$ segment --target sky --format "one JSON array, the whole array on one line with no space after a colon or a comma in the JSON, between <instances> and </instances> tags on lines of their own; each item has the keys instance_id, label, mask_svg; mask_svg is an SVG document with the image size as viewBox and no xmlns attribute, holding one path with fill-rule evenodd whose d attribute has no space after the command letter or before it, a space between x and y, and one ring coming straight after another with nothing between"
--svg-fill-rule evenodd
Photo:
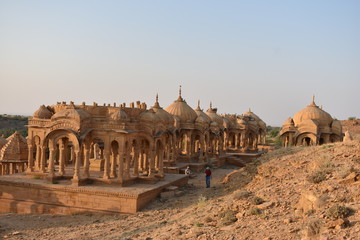
<instances>
[{"instance_id":1,"label":"sky","mask_svg":"<svg viewBox=\"0 0 360 240\"><path fill-rule=\"evenodd\" d=\"M219 113L245 113L249 108L269 125L281 126L284 121L308 105L314 94L316 103L335 118L344 119L354 116L360 118L360 0L306 0L300 1L254 0L242 1L182 0L172 1L164 0L140 1L82 0L42 1L0 0L0 114L14 114L31 115L41 104L52 105L60 101L93 104L135 102L139 100L152 107L158 92L160 105L165 108L178 98L178 85L182 85L182 96L192 108L196 108L199 99L204 110L208 109L210 100Z\"/></svg>"}]
</instances>

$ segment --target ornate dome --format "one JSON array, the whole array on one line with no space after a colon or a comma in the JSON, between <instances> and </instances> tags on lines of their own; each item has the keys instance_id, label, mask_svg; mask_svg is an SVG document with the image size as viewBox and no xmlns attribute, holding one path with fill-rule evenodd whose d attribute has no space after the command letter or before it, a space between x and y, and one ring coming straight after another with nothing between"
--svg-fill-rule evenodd
<instances>
[{"instance_id":1,"label":"ornate dome","mask_svg":"<svg viewBox=\"0 0 360 240\"><path fill-rule=\"evenodd\" d=\"M81 121L90 118L91 116L88 112L80 108L75 108L74 105L70 105L64 110L56 113L50 118L53 120L57 120L63 118L70 119L74 119L78 121Z\"/></svg>"},{"instance_id":2,"label":"ornate dome","mask_svg":"<svg viewBox=\"0 0 360 240\"><path fill-rule=\"evenodd\" d=\"M218 124L218 126L223 126L223 118L217 114L217 108L212 108L212 103L210 103L210 107L206 112L206 113L210 118L210 119Z\"/></svg>"},{"instance_id":3,"label":"ornate dome","mask_svg":"<svg viewBox=\"0 0 360 240\"><path fill-rule=\"evenodd\" d=\"M180 90L178 99L165 109L167 112L179 118L181 122L185 123L194 123L194 122L198 115L196 113L184 100L181 96L181 88Z\"/></svg>"},{"instance_id":4,"label":"ornate dome","mask_svg":"<svg viewBox=\"0 0 360 240\"><path fill-rule=\"evenodd\" d=\"M155 113L159 118L162 122L168 125L174 125L174 122L175 120L171 114L170 114L161 107L160 106L158 100L158 95L156 95L156 101L153 107L152 108Z\"/></svg>"},{"instance_id":5,"label":"ornate dome","mask_svg":"<svg viewBox=\"0 0 360 240\"><path fill-rule=\"evenodd\" d=\"M248 117L255 119L256 122L262 121L261 120L256 114L251 111L251 109L249 109L249 111L244 113L243 116Z\"/></svg>"},{"instance_id":6,"label":"ornate dome","mask_svg":"<svg viewBox=\"0 0 360 240\"><path fill-rule=\"evenodd\" d=\"M228 129L233 127L232 126L231 120L227 119L229 118L223 117L223 127Z\"/></svg>"},{"instance_id":7,"label":"ornate dome","mask_svg":"<svg viewBox=\"0 0 360 240\"><path fill-rule=\"evenodd\" d=\"M145 111L142 113L141 113L139 117L140 121L147 123L151 123L152 124L160 122L160 118L156 115L153 109L148 109L150 110Z\"/></svg>"},{"instance_id":8,"label":"ornate dome","mask_svg":"<svg viewBox=\"0 0 360 240\"><path fill-rule=\"evenodd\" d=\"M294 122L292 118L290 117L284 122L283 126L292 125L294 125Z\"/></svg>"},{"instance_id":9,"label":"ornate dome","mask_svg":"<svg viewBox=\"0 0 360 240\"><path fill-rule=\"evenodd\" d=\"M329 127L331 124L333 120L330 114L321 109L316 105L314 101L314 96L312 102L312 103L302 110L296 113L294 116L293 121L294 119L295 126L298 126L302 121L310 119L311 120L318 122L320 126L325 127Z\"/></svg>"},{"instance_id":10,"label":"ornate dome","mask_svg":"<svg viewBox=\"0 0 360 240\"><path fill-rule=\"evenodd\" d=\"M198 105L196 109L195 110L196 113L198 117L196 118L195 122L199 124L204 124L209 125L211 122L212 121L210 117L204 113L200 107L200 101L198 101Z\"/></svg>"},{"instance_id":11,"label":"ornate dome","mask_svg":"<svg viewBox=\"0 0 360 240\"><path fill-rule=\"evenodd\" d=\"M110 118L115 121L125 121L129 120L129 118L125 111L121 108L119 108L112 114L111 114Z\"/></svg>"},{"instance_id":12,"label":"ornate dome","mask_svg":"<svg viewBox=\"0 0 360 240\"><path fill-rule=\"evenodd\" d=\"M34 118L43 119L50 119L52 117L53 113L44 105L43 105L39 107L39 109L34 112L33 116Z\"/></svg>"}]
</instances>

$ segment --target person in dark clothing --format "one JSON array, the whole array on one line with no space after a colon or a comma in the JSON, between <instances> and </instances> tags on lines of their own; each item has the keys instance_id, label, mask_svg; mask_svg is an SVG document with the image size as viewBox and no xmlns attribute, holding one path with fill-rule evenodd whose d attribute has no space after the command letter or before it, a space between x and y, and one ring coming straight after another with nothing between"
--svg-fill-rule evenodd
<instances>
[{"instance_id":1,"label":"person in dark clothing","mask_svg":"<svg viewBox=\"0 0 360 240\"><path fill-rule=\"evenodd\" d=\"M210 167L206 167L205 173L206 177L205 175L206 179L206 188L210 188L210 184L211 174L212 173L210 169Z\"/></svg>"}]
</instances>

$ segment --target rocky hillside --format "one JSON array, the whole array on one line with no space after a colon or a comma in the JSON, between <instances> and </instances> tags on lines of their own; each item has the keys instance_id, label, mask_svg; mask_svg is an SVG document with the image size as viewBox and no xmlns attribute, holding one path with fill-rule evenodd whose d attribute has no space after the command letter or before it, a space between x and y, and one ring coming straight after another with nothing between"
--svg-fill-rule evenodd
<instances>
[{"instance_id":1,"label":"rocky hillside","mask_svg":"<svg viewBox=\"0 0 360 240\"><path fill-rule=\"evenodd\" d=\"M191 180L189 186L183 189L185 193L183 196L156 200L141 212L131 215L106 216L87 214L64 216L0 214L0 233L4 238L13 239L89 239L237 239L285 239L360 239L360 141L355 141L312 147L299 147L279 149L263 156L244 168L239 169L229 166L213 170L212 188L206 188L202 174Z\"/></svg>"},{"instance_id":2,"label":"rocky hillside","mask_svg":"<svg viewBox=\"0 0 360 240\"><path fill-rule=\"evenodd\" d=\"M27 135L27 130L26 126L28 123L28 117L24 116L14 115L10 115L2 114L4 115L0 115L0 136L4 134L6 138L16 131L19 131L25 138Z\"/></svg>"},{"instance_id":3,"label":"rocky hillside","mask_svg":"<svg viewBox=\"0 0 360 240\"><path fill-rule=\"evenodd\" d=\"M360 140L360 119L355 119L357 120L342 120L341 123L343 127L343 132L348 131L355 137L357 137L358 136Z\"/></svg>"}]
</instances>

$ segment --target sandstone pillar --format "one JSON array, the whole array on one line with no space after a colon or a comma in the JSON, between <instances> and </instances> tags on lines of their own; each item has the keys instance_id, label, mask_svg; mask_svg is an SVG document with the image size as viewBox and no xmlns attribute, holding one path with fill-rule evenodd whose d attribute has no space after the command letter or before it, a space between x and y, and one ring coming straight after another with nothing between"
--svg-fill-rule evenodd
<instances>
[{"instance_id":1,"label":"sandstone pillar","mask_svg":"<svg viewBox=\"0 0 360 240\"><path fill-rule=\"evenodd\" d=\"M80 154L79 150L75 150L74 153L75 160L74 173L72 180L72 185L77 186L79 186L80 182L80 163L81 159L80 158Z\"/></svg>"},{"instance_id":2,"label":"sandstone pillar","mask_svg":"<svg viewBox=\"0 0 360 240\"><path fill-rule=\"evenodd\" d=\"M45 172L46 156L45 155L46 151L45 153L46 148L47 147L43 146L41 148L41 159L40 166L40 170L42 173L46 173Z\"/></svg>"},{"instance_id":3,"label":"sandstone pillar","mask_svg":"<svg viewBox=\"0 0 360 240\"><path fill-rule=\"evenodd\" d=\"M117 155L119 155L114 152L112 152L111 157L111 163L110 176L111 178L115 178L116 176L116 163Z\"/></svg>"},{"instance_id":4,"label":"sandstone pillar","mask_svg":"<svg viewBox=\"0 0 360 240\"><path fill-rule=\"evenodd\" d=\"M54 156L55 150L51 148L49 154L49 164L48 168L49 172L48 174L48 178L52 178L50 179L54 178L55 174L54 161Z\"/></svg>"},{"instance_id":5,"label":"sandstone pillar","mask_svg":"<svg viewBox=\"0 0 360 240\"><path fill-rule=\"evenodd\" d=\"M27 172L33 172L34 170L34 166L33 151L33 147L32 145L28 145L28 163Z\"/></svg>"},{"instance_id":6,"label":"sandstone pillar","mask_svg":"<svg viewBox=\"0 0 360 240\"><path fill-rule=\"evenodd\" d=\"M62 139L61 141L60 139L59 148L59 175L62 176L65 174L65 146Z\"/></svg>"},{"instance_id":7,"label":"sandstone pillar","mask_svg":"<svg viewBox=\"0 0 360 240\"><path fill-rule=\"evenodd\" d=\"M124 176L124 154L123 152L119 152L119 154L117 155L119 167L118 169L118 173L117 177L120 182L122 183Z\"/></svg>"},{"instance_id":8,"label":"sandstone pillar","mask_svg":"<svg viewBox=\"0 0 360 240\"><path fill-rule=\"evenodd\" d=\"M104 150L103 155L105 158L104 166L104 170L103 179L108 179L110 178L109 174L110 170L110 152L108 150Z\"/></svg>"},{"instance_id":9,"label":"sandstone pillar","mask_svg":"<svg viewBox=\"0 0 360 240\"><path fill-rule=\"evenodd\" d=\"M87 178L91 177L90 176L89 170L90 162L89 160L90 156L90 150L89 146L85 145L84 154L84 176Z\"/></svg>"}]
</instances>

